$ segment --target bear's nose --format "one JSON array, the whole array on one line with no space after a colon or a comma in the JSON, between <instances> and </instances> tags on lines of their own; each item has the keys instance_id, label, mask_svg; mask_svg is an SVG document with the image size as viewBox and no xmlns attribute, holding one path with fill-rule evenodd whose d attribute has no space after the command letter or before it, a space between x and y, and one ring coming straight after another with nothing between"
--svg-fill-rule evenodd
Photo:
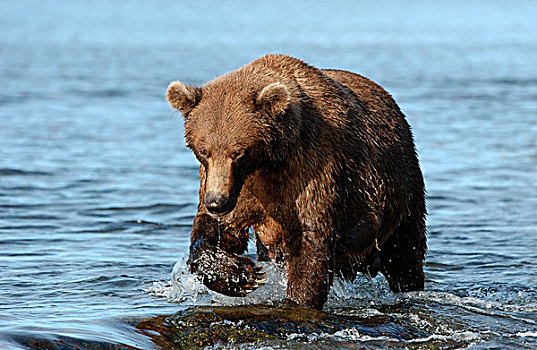
<instances>
[{"instance_id":1,"label":"bear's nose","mask_svg":"<svg viewBox=\"0 0 537 350\"><path fill-rule=\"evenodd\" d=\"M225 195L212 192L208 192L205 196L205 205L208 211L213 214L217 215L221 214L226 213L228 204L228 199Z\"/></svg>"}]
</instances>

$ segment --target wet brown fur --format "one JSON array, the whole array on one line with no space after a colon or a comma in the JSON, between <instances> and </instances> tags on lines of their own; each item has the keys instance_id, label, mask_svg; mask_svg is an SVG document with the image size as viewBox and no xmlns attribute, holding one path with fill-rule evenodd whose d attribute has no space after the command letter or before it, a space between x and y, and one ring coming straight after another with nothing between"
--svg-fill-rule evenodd
<instances>
[{"instance_id":1,"label":"wet brown fur","mask_svg":"<svg viewBox=\"0 0 537 350\"><path fill-rule=\"evenodd\" d=\"M254 229L258 238L258 253L263 250L263 256L285 261L288 273L287 297L298 304L319 308L325 303L334 274L353 280L358 271L376 275L379 271L385 275L393 291L423 290L423 264L426 248L424 185L409 126L397 105L386 91L370 80L354 73L340 70L320 70L294 58L282 55L268 55L206 84L201 88L172 83L168 91L168 101L185 115L185 139L200 161L200 202L192 231L190 257L191 269L202 275L207 274L212 261L205 252L220 249L232 259L245 251L250 227ZM226 284L218 273L204 280L208 287L229 295L242 295L241 290L256 289L254 266L246 263L237 286ZM208 191L228 195L232 211L218 218L207 211L205 200ZM236 266L245 262L236 260Z\"/></svg>"}]
</instances>

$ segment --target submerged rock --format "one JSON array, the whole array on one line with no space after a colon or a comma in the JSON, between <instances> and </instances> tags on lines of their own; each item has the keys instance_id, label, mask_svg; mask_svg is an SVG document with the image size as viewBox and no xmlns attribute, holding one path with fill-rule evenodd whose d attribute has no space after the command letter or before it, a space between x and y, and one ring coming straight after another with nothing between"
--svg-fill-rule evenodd
<instances>
[{"instance_id":1,"label":"submerged rock","mask_svg":"<svg viewBox=\"0 0 537 350\"><path fill-rule=\"evenodd\" d=\"M299 342L319 344L330 343L334 340L352 336L353 340L381 338L402 341L428 335L414 327L397 323L390 316L378 315L367 317L330 315L324 312L301 307L235 306L224 307L200 307L187 309L170 316L163 315L140 321L136 327L139 332L150 337L156 345L165 348L176 348L183 349L215 347L219 348L249 344L255 348L255 344L272 345L286 345Z\"/></svg>"}]
</instances>

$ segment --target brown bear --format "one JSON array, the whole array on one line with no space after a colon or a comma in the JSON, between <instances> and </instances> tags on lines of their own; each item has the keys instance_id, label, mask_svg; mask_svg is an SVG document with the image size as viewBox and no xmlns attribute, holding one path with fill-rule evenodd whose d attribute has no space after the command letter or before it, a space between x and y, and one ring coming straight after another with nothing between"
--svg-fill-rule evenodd
<instances>
[{"instance_id":1,"label":"brown bear","mask_svg":"<svg viewBox=\"0 0 537 350\"><path fill-rule=\"evenodd\" d=\"M425 203L424 183L409 125L396 103L384 89L365 77L343 70L322 70L286 55L267 55L199 87L172 81L167 92L167 101L184 115L186 143L200 162L199 206L192 228L189 261L191 271L200 275L205 285L219 293L240 297L264 284L264 275L251 259L240 255L246 251L250 228L255 234L259 260L269 258L285 263L288 277L287 298L297 304L322 309L335 275L352 281L359 271L374 276L379 272L385 276L393 292L422 290L424 286L423 262L426 250Z\"/></svg>"}]
</instances>

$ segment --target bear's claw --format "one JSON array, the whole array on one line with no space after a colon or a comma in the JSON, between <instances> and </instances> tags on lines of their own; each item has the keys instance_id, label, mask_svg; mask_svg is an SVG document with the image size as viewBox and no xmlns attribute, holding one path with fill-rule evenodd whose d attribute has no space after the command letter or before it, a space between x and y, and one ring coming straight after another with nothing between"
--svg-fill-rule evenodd
<instances>
[{"instance_id":1,"label":"bear's claw","mask_svg":"<svg viewBox=\"0 0 537 350\"><path fill-rule=\"evenodd\" d=\"M253 291L262 286L266 283L266 272L262 271L263 267L257 266L250 258L227 252L218 247L205 245L202 249L192 251L189 262L191 271L201 276L203 284L212 290L228 296L241 297Z\"/></svg>"}]
</instances>

